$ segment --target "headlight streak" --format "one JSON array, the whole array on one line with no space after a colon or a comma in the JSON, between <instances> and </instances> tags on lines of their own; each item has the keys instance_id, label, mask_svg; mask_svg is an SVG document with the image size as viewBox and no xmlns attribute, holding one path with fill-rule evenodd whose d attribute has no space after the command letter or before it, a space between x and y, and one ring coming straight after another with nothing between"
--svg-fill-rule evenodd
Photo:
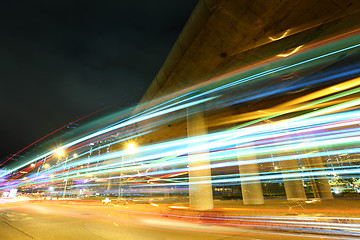
<instances>
[{"instance_id":1,"label":"headlight streak","mask_svg":"<svg viewBox=\"0 0 360 240\"><path fill-rule=\"evenodd\" d=\"M338 150L327 152L317 152L309 154L310 153L301 154L293 156L288 156L274 157L266 159L247 160L246 162L239 163L235 161L222 163L216 163L212 164L212 168L218 168L234 166L246 164L273 162L283 161L292 158L298 159L334 155L359 153L360 149L350 149L348 150ZM289 150L290 147L267 147L267 149L261 151L257 148L252 150L242 149L226 151L225 153L221 152L221 154L217 156L213 154L211 156L212 161L228 159L233 159L239 156L252 156L261 152L265 154L281 152L283 148ZM101 168L97 167L91 168L86 170L89 173L78 176L74 175L78 172L80 173L84 170L71 171L75 174L67 177L72 178L77 178L85 177L89 174L98 175L108 173L117 172L122 169L125 172L139 170L137 169L144 170L150 167L158 166L152 163L141 166L137 166L118 168L114 168L110 170L105 170L109 168L104 166L104 170L100 171ZM173 173L183 170L188 170L188 168L179 169L172 171L161 171L156 173L136 174L139 177ZM183 163L187 157L183 157L166 165L169 166L175 166ZM325 172L318 171L306 176L317 176L329 174L332 172L330 171ZM288 178L305 176L306 174L301 175L297 174L290 174L279 176L282 178ZM322 141L317 144L324 146L326 142L331 145L336 144L340 144L337 140L331 141ZM332 171L336 174L348 174L351 172L338 170L339 171ZM355 138L348 138L342 141L345 142L352 142L354 139L360 141L358 137ZM311 142L301 146L303 148L315 147ZM271 177L267 176L266 178L261 177L260 180L280 178L278 177ZM243 181L257 180L253 178L244 178ZM64 179L64 177L52 179L54 181ZM296 142L292 148L299 149ZM190 169L189 170L195 170L201 169L201 167ZM124 178L130 177L134 175L127 175ZM213 183L218 183L218 181L213 181ZM52 173L56 173L56 170L51 172ZM230 145L234 145L233 141ZM239 181L237 177L235 181ZM46 184L46 181L41 182ZM359 173L356 171L352 173ZM114 177L115 179L119 177Z\"/></svg>"},{"instance_id":2,"label":"headlight streak","mask_svg":"<svg viewBox=\"0 0 360 240\"><path fill-rule=\"evenodd\" d=\"M151 159L160 157L164 157L165 155L163 154L161 155L157 155L149 157L151 158ZM356 136L355 138L351 138L350 140L347 140L344 142L348 142L351 141L350 142L354 140L357 140ZM98 161L103 159L100 158L94 158L93 162L94 161ZM323 145L326 143L321 142L319 143L317 144L319 145ZM147 159L138 159L140 160L135 160L138 161L144 161ZM238 141L231 144L242 143L237 140ZM183 154L187 152L185 152L180 152L177 154ZM195 149L192 151L201 151L202 149L197 150ZM332 144L332 142L326 141L328 144ZM222 135L220 135L220 138L225 137ZM119 153L117 156L116 155L113 157L117 157L119 156ZM281 150L279 149L275 150L277 151ZM130 163L134 162L135 161L131 161ZM120 153L121 155L125 153ZM195 140L198 141L199 141L199 139ZM339 143L338 141L335 142ZM272 136L267 136L270 137ZM205 139L208 140L210 139ZM170 153L172 156L171 152ZM218 144L217 142L216 144ZM191 140L190 141L191 143Z\"/></svg>"},{"instance_id":3,"label":"headlight streak","mask_svg":"<svg viewBox=\"0 0 360 240\"><path fill-rule=\"evenodd\" d=\"M212 160L220 159L233 158L240 155L252 155L255 153L253 152L247 152L243 153L239 152L234 152L233 150L233 153L229 155L220 155L220 156L216 158L212 155ZM353 149L356 151L334 151L333 153L329 152L326 153L327 155L338 154L358 153L360 151L356 149ZM144 169L153 166L149 164L142 167L137 166L133 167L126 167L122 169L125 171L131 171L137 169ZM228 163L214 164L214 167L218 167L233 166L237 164L238 163L230 163L232 162ZM274 153L281 151L282 147L276 147L266 151L265 153L272 152L276 152ZM322 156L325 154L319 153L314 153L312 154L304 154L304 157L309 157ZM279 159L275 158L272 158L268 160L270 162L272 162L285 160L289 157L284 156L286 157L280 157ZM256 160L249 160L245 163L247 164L256 163L262 163L266 162L266 161ZM115 168L111 171L105 171L105 173L108 172L115 172L119 170ZM302 159L301 155L297 155L296 158L298 159ZM337 143L338 145L338 141L333 141L329 144ZM92 170L93 169L88 169L88 171L95 172L96 175L96 171ZM346 140L351 142L354 138L351 138ZM320 141L319 145L324 145L324 143ZM308 145L303 145L304 149L308 147ZM171 165L178 164L177 162L176 162ZM355 140L360 140L356 137ZM313 146L310 142L310 146L312 146L313 148ZM183 162L181 159L181 163Z\"/></svg>"}]
</instances>

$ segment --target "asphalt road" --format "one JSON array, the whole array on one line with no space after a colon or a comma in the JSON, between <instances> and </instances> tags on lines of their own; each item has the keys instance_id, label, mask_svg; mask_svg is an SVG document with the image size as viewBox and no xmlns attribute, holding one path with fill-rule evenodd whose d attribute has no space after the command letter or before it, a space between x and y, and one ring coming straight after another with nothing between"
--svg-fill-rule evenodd
<instances>
[{"instance_id":1,"label":"asphalt road","mask_svg":"<svg viewBox=\"0 0 360 240\"><path fill-rule=\"evenodd\" d=\"M30 239L45 240L62 240L73 239L79 240L83 239L90 240L112 239L121 240L193 240L197 239L204 240L275 239L342 239L342 238L334 236L309 235L289 232L256 230L252 229L217 226L200 224L196 224L184 221L170 219L161 215L161 208L157 208L148 204L142 204L118 206L109 205L109 206L71 202L53 201L32 202L26 201L12 202L0 203L0 240L26 240Z\"/></svg>"}]
</instances>

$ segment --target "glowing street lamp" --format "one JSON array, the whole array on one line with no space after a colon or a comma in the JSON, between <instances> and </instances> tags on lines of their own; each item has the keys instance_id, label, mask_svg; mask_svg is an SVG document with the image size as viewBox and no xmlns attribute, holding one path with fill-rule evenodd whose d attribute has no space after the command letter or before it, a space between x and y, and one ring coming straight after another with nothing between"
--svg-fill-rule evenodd
<instances>
[{"instance_id":1,"label":"glowing street lamp","mask_svg":"<svg viewBox=\"0 0 360 240\"><path fill-rule=\"evenodd\" d=\"M59 157L63 156L64 152L64 150L60 148L56 150L56 155Z\"/></svg>"},{"instance_id":2,"label":"glowing street lamp","mask_svg":"<svg viewBox=\"0 0 360 240\"><path fill-rule=\"evenodd\" d=\"M69 157L67 153L66 155L65 152L62 148L58 148L56 151L56 155L59 157L61 157L65 155L64 170L65 171L66 171L66 167L68 158ZM66 177L64 187L63 194L63 198L65 198L66 194L66 189L68 181L67 175ZM75 159L77 156L76 152L73 156Z\"/></svg>"},{"instance_id":3,"label":"glowing street lamp","mask_svg":"<svg viewBox=\"0 0 360 240\"><path fill-rule=\"evenodd\" d=\"M122 155L121 162L120 175L119 184L119 188L118 197L123 196L122 181L123 181L122 177L123 173L123 166L124 156L124 152ZM137 150L136 145L133 143L129 143L127 146L127 147L126 151L132 154L134 154Z\"/></svg>"},{"instance_id":4,"label":"glowing street lamp","mask_svg":"<svg viewBox=\"0 0 360 240\"><path fill-rule=\"evenodd\" d=\"M136 145L132 143L131 143L127 145L127 151L131 153L137 152L136 151Z\"/></svg>"}]
</instances>

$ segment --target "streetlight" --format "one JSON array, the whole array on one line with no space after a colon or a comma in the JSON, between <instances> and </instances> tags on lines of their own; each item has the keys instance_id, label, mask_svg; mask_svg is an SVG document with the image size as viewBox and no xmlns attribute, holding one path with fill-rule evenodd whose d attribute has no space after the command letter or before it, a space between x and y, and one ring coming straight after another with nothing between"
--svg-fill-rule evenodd
<instances>
[{"instance_id":1,"label":"streetlight","mask_svg":"<svg viewBox=\"0 0 360 240\"><path fill-rule=\"evenodd\" d=\"M56 152L56 154L60 159L64 154L65 156L64 171L65 173L66 169L66 166L68 158L68 156L62 148L58 148L55 152ZM67 176L65 179L65 183L63 193L63 198L65 198L67 184L68 182ZM77 154L75 152L74 156L75 157L77 157ZM76 156L75 155L76 154Z\"/></svg>"},{"instance_id":2,"label":"streetlight","mask_svg":"<svg viewBox=\"0 0 360 240\"><path fill-rule=\"evenodd\" d=\"M60 157L64 154L64 150L62 148L58 148L56 151L56 155L59 157Z\"/></svg>"},{"instance_id":3,"label":"streetlight","mask_svg":"<svg viewBox=\"0 0 360 240\"><path fill-rule=\"evenodd\" d=\"M127 146L127 151L131 153L135 153L136 151L136 145L133 143L129 143Z\"/></svg>"},{"instance_id":4,"label":"streetlight","mask_svg":"<svg viewBox=\"0 0 360 240\"><path fill-rule=\"evenodd\" d=\"M120 176L119 183L119 187L118 196L121 196L122 198L123 193L123 189L121 187L122 183L123 169L124 153L123 151L121 162ZM133 143L129 143L127 146L126 151L131 154L132 154L136 153L137 149L135 144Z\"/></svg>"}]
</instances>

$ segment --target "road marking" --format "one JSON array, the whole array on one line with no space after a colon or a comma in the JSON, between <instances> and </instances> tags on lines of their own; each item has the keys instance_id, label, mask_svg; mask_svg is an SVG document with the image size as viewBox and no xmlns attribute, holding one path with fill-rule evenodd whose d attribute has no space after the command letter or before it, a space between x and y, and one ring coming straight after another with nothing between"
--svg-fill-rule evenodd
<instances>
[{"instance_id":1,"label":"road marking","mask_svg":"<svg viewBox=\"0 0 360 240\"><path fill-rule=\"evenodd\" d=\"M120 226L118 224L114 222L113 224L118 227Z\"/></svg>"}]
</instances>

